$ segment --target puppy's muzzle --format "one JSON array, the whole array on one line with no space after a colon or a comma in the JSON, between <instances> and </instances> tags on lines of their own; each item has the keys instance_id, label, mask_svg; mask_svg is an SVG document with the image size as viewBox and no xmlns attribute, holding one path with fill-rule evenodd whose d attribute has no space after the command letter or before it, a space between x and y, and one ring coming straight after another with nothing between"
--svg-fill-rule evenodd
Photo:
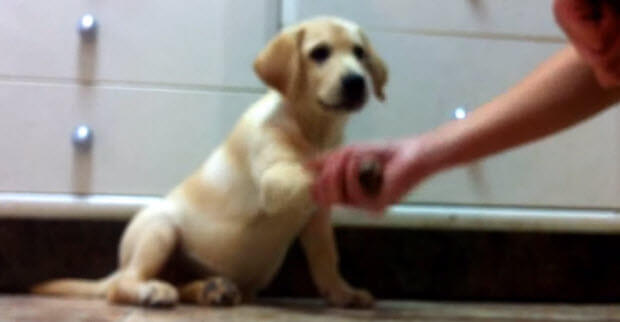
<instances>
[{"instance_id":1,"label":"puppy's muzzle","mask_svg":"<svg viewBox=\"0 0 620 322\"><path fill-rule=\"evenodd\" d=\"M363 76L355 73L347 73L341 80L341 88L342 108L346 110L354 110L358 109L365 103L367 95L367 89L366 82Z\"/></svg>"}]
</instances>

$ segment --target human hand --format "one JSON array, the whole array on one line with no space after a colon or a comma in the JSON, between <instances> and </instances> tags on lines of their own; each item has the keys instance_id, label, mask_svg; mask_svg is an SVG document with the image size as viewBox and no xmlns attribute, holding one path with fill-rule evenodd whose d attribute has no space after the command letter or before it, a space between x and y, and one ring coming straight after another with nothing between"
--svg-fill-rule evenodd
<instances>
[{"instance_id":1,"label":"human hand","mask_svg":"<svg viewBox=\"0 0 620 322\"><path fill-rule=\"evenodd\" d=\"M427 176L430 172L421 160L423 155L420 142L414 139L378 144L372 144L354 145L337 150L322 156L310 162L309 167L318 173L313 186L313 194L316 201L323 207L328 207L335 204L342 204L372 211L378 213L384 210L388 206L398 201L409 190ZM375 193L369 194L360 181L360 169L363 163L369 161L378 162L382 171L382 182Z\"/></svg>"}]
</instances>

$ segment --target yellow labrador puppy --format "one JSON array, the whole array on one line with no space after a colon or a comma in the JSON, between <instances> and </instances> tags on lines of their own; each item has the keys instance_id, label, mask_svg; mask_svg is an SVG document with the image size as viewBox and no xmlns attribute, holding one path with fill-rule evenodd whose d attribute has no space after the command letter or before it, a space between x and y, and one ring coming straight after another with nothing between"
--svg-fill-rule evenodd
<instances>
[{"instance_id":1,"label":"yellow labrador puppy","mask_svg":"<svg viewBox=\"0 0 620 322\"><path fill-rule=\"evenodd\" d=\"M88 296L106 296L110 302L162 306L172 305L179 301L210 305L232 305L252 298L256 292L267 285L277 272L291 243L299 235L308 259L312 276L317 288L330 304L340 306L369 307L374 301L369 292L351 287L340 275L336 248L328 213L319 210L313 202L310 190L313 175L304 164L318 154L337 146L342 140L344 127L350 112L359 110L367 101L371 84L377 97L383 99L383 88L387 79L386 68L358 26L351 22L336 18L321 17L287 28L272 40L256 59L254 67L259 77L272 89L243 115L225 142L217 148L196 172L171 191L162 202L148 206L136 215L126 229L120 245L118 270L106 278L96 281L65 279L51 281L35 286L32 291L41 294ZM206 272L202 279L177 286L157 278L177 248L204 267Z\"/></svg>"}]
</instances>

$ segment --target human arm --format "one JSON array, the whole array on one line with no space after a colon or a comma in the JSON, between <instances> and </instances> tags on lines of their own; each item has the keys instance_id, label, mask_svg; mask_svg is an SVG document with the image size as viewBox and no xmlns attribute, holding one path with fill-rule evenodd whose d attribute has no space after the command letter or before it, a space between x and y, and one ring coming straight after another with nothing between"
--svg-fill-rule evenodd
<instances>
[{"instance_id":1,"label":"human arm","mask_svg":"<svg viewBox=\"0 0 620 322\"><path fill-rule=\"evenodd\" d=\"M378 211L399 200L408 191L424 179L442 170L470 162L538 139L566 128L594 115L620 99L620 90L602 88L590 66L577 53L574 48L569 46L546 61L516 86L470 113L466 119L454 121L417 137L394 141L381 145L360 145L343 148L312 163L318 174L313 189L315 198L323 207L338 203ZM383 184L378 194L373 196L367 195L359 184L358 175L360 163L366 159L377 159L383 166Z\"/></svg>"}]
</instances>

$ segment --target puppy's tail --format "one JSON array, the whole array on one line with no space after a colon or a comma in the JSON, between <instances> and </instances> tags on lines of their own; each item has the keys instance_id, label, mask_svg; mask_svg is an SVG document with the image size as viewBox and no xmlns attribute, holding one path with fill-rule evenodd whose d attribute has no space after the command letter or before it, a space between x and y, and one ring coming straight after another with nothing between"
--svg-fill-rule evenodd
<instances>
[{"instance_id":1,"label":"puppy's tail","mask_svg":"<svg viewBox=\"0 0 620 322\"><path fill-rule=\"evenodd\" d=\"M68 279L59 279L48 281L38 284L31 288L31 292L35 294L64 296L85 297L105 297L108 290L117 277L115 273L109 276L98 280L78 279L66 278Z\"/></svg>"}]
</instances>

